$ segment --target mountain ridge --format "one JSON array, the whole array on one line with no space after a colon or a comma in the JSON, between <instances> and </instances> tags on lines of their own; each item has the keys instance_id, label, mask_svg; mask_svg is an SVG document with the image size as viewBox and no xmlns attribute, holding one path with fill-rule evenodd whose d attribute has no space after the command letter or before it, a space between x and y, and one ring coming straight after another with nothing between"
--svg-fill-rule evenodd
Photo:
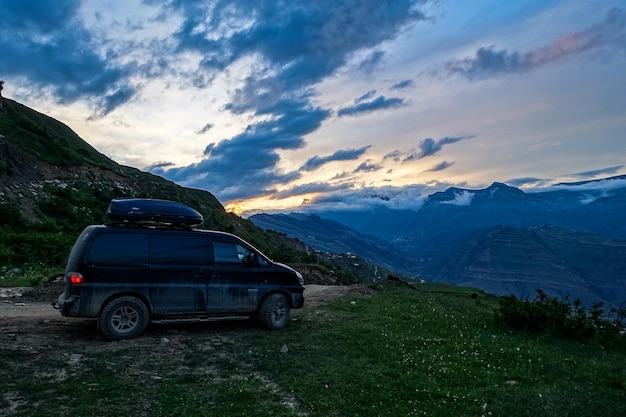
<instances>
[{"instance_id":1,"label":"mountain ridge","mask_svg":"<svg viewBox=\"0 0 626 417\"><path fill-rule=\"evenodd\" d=\"M567 288L571 296L587 302L601 301L617 305L626 300L626 285L621 271L626 270L626 227L623 214L626 203L626 183L609 191L598 187L613 179L623 181L626 175L574 184L565 190L556 188L540 193L527 193L515 187L496 182L484 189L471 190L454 187L429 195L417 211L373 210L369 212L317 212L316 217L339 223L346 229L353 223L359 227L353 231L367 236L370 242L379 238L378 246L390 245L387 253L394 253L387 260L391 269L416 278L476 287L497 295L512 293L520 297L533 296L537 288L546 289L549 294L565 297ZM315 248L316 233L332 240L333 223L318 222L317 230L310 229L309 236L297 235L298 224L292 224L290 233ZM261 227L284 231L276 224L272 224L271 217L265 217ZM342 243L359 255L367 258L353 242L347 240ZM394 228L363 230L368 225L394 224ZM297 218L302 222L306 215L300 213ZM248 218L255 223L258 218L254 215ZM342 240L343 233L333 238Z\"/></svg>"}]
</instances>

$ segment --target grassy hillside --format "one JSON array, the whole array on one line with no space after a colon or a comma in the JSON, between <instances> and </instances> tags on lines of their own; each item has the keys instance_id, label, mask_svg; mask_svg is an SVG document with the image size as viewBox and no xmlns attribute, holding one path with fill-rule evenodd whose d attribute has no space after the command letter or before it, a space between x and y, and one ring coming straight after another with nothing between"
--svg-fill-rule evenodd
<instances>
[{"instance_id":1,"label":"grassy hillside","mask_svg":"<svg viewBox=\"0 0 626 417\"><path fill-rule=\"evenodd\" d=\"M9 99L5 99L0 118L0 285L37 284L49 274L61 272L67 255L75 239L86 225L106 222L104 215L111 199L121 197L169 199L185 203L203 214L205 221L202 227L234 233L245 239L275 260L290 263L317 263L317 258L308 253L303 243L280 234L265 232L250 222L224 210L223 206L210 192L182 187L161 177L116 163L100 153L83 140L65 124ZM356 267L351 272L331 263L330 267L347 282L368 278Z\"/></svg>"},{"instance_id":2,"label":"grassy hillside","mask_svg":"<svg viewBox=\"0 0 626 417\"><path fill-rule=\"evenodd\" d=\"M12 100L4 98L4 109L0 113L0 134L20 144L23 149L42 161L56 165L68 166L84 164L90 164L109 169L115 169L119 166L114 162L100 153L83 140L65 124Z\"/></svg>"},{"instance_id":3,"label":"grassy hillside","mask_svg":"<svg viewBox=\"0 0 626 417\"><path fill-rule=\"evenodd\" d=\"M276 332L261 331L255 323L239 322L169 327L153 326L139 339L113 343L98 341L94 321L67 320L59 324L45 345L28 352L6 339L0 340L0 360L4 365L0 371L0 415L22 416L96 415L101 416L363 416L626 416L626 356L624 345L609 347L596 342L575 342L546 335L539 336L505 329L494 320L497 299L481 295L472 298L472 290L438 284L419 285L416 289L397 284L374 284L360 289L365 295L349 294L338 300L296 312L286 329ZM18 342L30 337L17 327L11 336Z\"/></svg>"}]
</instances>

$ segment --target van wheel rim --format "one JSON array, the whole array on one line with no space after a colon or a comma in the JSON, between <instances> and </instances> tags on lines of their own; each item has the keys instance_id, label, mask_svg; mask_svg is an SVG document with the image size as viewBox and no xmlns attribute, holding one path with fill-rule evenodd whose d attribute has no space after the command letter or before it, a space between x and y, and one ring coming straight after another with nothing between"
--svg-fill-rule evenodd
<instances>
[{"instance_id":1,"label":"van wheel rim","mask_svg":"<svg viewBox=\"0 0 626 417\"><path fill-rule=\"evenodd\" d=\"M139 319L139 315L137 311L133 308L129 307L121 307L112 314L111 321L112 326L119 332L122 333L131 331L138 323Z\"/></svg>"},{"instance_id":2,"label":"van wheel rim","mask_svg":"<svg viewBox=\"0 0 626 417\"><path fill-rule=\"evenodd\" d=\"M285 304L281 302L274 305L271 312L271 316L273 321L276 322L281 322L284 318L286 313L286 309Z\"/></svg>"}]
</instances>

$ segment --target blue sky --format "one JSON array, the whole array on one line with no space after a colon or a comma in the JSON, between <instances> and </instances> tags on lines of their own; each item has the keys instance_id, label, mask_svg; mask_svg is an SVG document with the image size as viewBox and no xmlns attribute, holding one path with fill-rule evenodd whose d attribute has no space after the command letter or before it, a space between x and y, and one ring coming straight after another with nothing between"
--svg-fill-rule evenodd
<instances>
[{"instance_id":1,"label":"blue sky","mask_svg":"<svg viewBox=\"0 0 626 417\"><path fill-rule=\"evenodd\" d=\"M626 6L623 1L583 0L556 1L440 0L250 1L136 0L114 1L0 0L0 78L5 81L3 95L65 122L92 145L115 161L159 174L182 185L209 190L229 209L243 211L365 208L378 204L396 208L415 208L427 194L453 186L481 189L495 181L530 189L561 182L600 178L626 173Z\"/></svg>"}]
</instances>

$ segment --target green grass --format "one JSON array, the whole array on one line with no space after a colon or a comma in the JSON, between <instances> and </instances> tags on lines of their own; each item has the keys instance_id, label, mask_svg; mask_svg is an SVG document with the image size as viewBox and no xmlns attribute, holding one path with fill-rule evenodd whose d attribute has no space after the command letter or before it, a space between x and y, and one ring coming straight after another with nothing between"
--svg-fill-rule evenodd
<instances>
[{"instance_id":1,"label":"green grass","mask_svg":"<svg viewBox=\"0 0 626 417\"><path fill-rule=\"evenodd\" d=\"M374 285L379 295L363 298L351 297L296 313L287 328L277 332L260 331L254 323L242 322L166 328L152 325L142 339L113 343L96 340L95 330L80 339L85 353L72 364L68 350L51 347L39 355L3 348L1 354L0 389L5 398L0 405L0 414L20 416L92 415L97 416L304 416L610 416L626 415L626 352L607 348L593 342L581 343L563 339L510 332L493 321L497 299L482 295L472 300L471 290L438 285L419 286L417 291L401 285ZM6 412L10 404L18 404L13 412Z\"/></svg>"},{"instance_id":2,"label":"green grass","mask_svg":"<svg viewBox=\"0 0 626 417\"><path fill-rule=\"evenodd\" d=\"M27 264L19 268L10 267L4 266L5 267L0 266L0 287L39 287L47 280L54 276L63 274L63 269L61 268L48 266L43 264Z\"/></svg>"},{"instance_id":3,"label":"green grass","mask_svg":"<svg viewBox=\"0 0 626 417\"><path fill-rule=\"evenodd\" d=\"M78 165L84 163L94 164L106 168L114 168L115 164L79 138L77 134L66 125L56 120L12 100L4 99L4 111L0 116L0 130L5 137L20 142L24 149L38 158L52 164L65 166Z\"/></svg>"}]
</instances>

